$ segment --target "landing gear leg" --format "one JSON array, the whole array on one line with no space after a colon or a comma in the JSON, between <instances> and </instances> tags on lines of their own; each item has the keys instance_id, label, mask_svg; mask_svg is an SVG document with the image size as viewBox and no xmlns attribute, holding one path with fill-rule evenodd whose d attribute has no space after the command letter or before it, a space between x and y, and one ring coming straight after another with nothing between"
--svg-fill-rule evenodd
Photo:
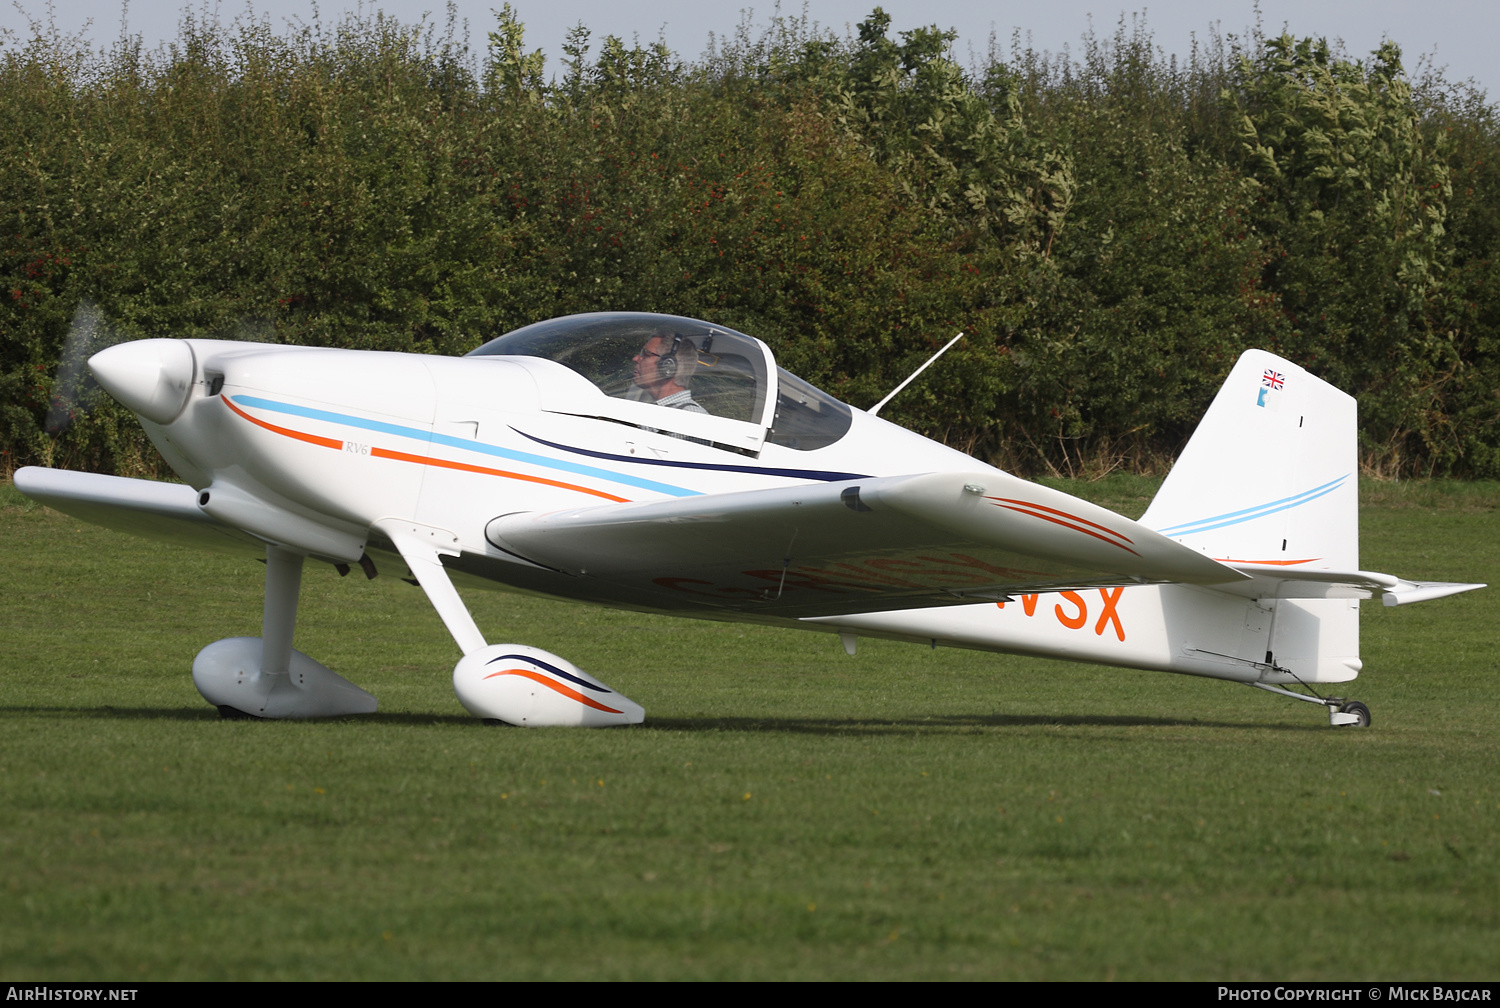
<instances>
[{"instance_id":1,"label":"landing gear leg","mask_svg":"<svg viewBox=\"0 0 1500 1008\"><path fill-rule=\"evenodd\" d=\"M1302 701L1320 704L1328 709L1330 726L1347 726L1368 727L1371 723L1371 714L1369 709L1364 703L1340 698L1326 698L1302 694L1273 685L1253 681L1250 686Z\"/></svg>"},{"instance_id":2,"label":"landing gear leg","mask_svg":"<svg viewBox=\"0 0 1500 1008\"><path fill-rule=\"evenodd\" d=\"M599 727L642 723L644 708L555 654L516 644L487 644L447 574L440 557L458 555L456 539L445 531L387 520L374 526L392 541L464 655L455 668L453 682L458 700L470 713L487 721L530 727L557 726Z\"/></svg>"},{"instance_id":3,"label":"landing gear leg","mask_svg":"<svg viewBox=\"0 0 1500 1008\"><path fill-rule=\"evenodd\" d=\"M205 699L227 717L282 718L331 717L375 712L377 699L292 646L304 556L275 546L266 546L266 585L262 636L229 638L212 643L199 653L193 663L194 684Z\"/></svg>"}]
</instances>

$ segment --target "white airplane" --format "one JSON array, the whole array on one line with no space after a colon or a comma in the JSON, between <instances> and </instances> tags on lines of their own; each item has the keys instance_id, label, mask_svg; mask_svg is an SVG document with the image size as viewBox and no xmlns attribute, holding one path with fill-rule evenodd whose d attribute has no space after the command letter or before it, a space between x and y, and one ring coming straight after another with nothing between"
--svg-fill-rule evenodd
<instances>
[{"instance_id":1,"label":"white airplane","mask_svg":"<svg viewBox=\"0 0 1500 1008\"><path fill-rule=\"evenodd\" d=\"M720 326L667 314L603 313L540 321L488 342L463 358L190 339L150 339L106 348L88 362L100 385L134 412L185 486L33 467L15 473L16 487L37 501L98 524L154 537L264 556L267 568L262 636L210 643L192 663L196 688L226 716L293 718L372 713L376 699L291 646L304 560L416 579L464 654L453 672L458 699L475 716L520 725L613 725L643 721L644 709L558 656L516 644L488 644L455 587L456 582L660 613L836 632L851 655L859 635L1228 679L1327 707L1331 725L1368 725L1367 706L1316 691L1359 674L1359 600L1380 597L1387 606L1436 598L1484 585L1411 581L1358 569L1355 400L1292 363L1255 349L1242 355L1159 493L1139 522L1012 475L842 403L778 367L764 342Z\"/></svg>"}]
</instances>

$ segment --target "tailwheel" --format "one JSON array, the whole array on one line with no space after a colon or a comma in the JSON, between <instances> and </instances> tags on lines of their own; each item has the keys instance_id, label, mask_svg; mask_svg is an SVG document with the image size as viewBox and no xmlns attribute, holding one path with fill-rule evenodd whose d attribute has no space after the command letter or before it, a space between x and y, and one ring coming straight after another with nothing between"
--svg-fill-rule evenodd
<instances>
[{"instance_id":1,"label":"tailwheel","mask_svg":"<svg viewBox=\"0 0 1500 1008\"><path fill-rule=\"evenodd\" d=\"M1246 685L1293 699L1323 705L1328 709L1329 722L1331 726L1349 726L1366 727L1371 724L1371 711L1363 702L1347 700L1343 698L1308 695L1291 691L1280 686L1259 682L1251 682Z\"/></svg>"},{"instance_id":2,"label":"tailwheel","mask_svg":"<svg viewBox=\"0 0 1500 1008\"><path fill-rule=\"evenodd\" d=\"M1368 727L1371 723L1371 712L1367 705L1358 701L1346 701L1336 708L1330 708L1330 723L1334 725L1345 726Z\"/></svg>"}]
</instances>

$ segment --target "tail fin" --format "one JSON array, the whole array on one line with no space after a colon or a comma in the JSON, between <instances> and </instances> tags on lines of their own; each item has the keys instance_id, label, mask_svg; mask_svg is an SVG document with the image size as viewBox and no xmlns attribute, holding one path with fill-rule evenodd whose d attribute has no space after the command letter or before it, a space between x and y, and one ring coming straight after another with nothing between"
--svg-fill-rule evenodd
<instances>
[{"instance_id":1,"label":"tail fin","mask_svg":"<svg viewBox=\"0 0 1500 1008\"><path fill-rule=\"evenodd\" d=\"M1227 563L1287 572L1358 572L1358 525L1356 404L1353 398L1288 361L1261 350L1249 350L1240 357L1141 522L1159 532ZM1351 598L1286 598L1274 575L1265 577L1270 597L1259 603L1270 625L1265 628L1266 661L1276 670L1263 676L1263 681L1335 682L1353 678L1359 672L1358 602Z\"/></svg>"},{"instance_id":2,"label":"tail fin","mask_svg":"<svg viewBox=\"0 0 1500 1008\"><path fill-rule=\"evenodd\" d=\"M1141 521L1144 525L1218 559L1234 563L1282 566L1299 570L1358 571L1356 404L1353 398L1292 363L1262 350L1248 350L1241 356Z\"/></svg>"}]
</instances>

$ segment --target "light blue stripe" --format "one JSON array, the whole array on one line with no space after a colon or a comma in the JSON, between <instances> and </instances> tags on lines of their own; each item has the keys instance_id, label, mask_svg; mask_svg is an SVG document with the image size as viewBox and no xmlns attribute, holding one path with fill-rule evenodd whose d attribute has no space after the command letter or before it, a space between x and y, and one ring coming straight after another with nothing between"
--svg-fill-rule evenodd
<instances>
[{"instance_id":1,"label":"light blue stripe","mask_svg":"<svg viewBox=\"0 0 1500 1008\"><path fill-rule=\"evenodd\" d=\"M483 454L635 487L677 497L697 496L700 492L619 473L604 469L507 449L472 440L444 435L425 430L238 394L231 399L236 403L275 412L328 422Z\"/></svg>"},{"instance_id":2,"label":"light blue stripe","mask_svg":"<svg viewBox=\"0 0 1500 1008\"><path fill-rule=\"evenodd\" d=\"M1189 535L1241 523L1301 505L1335 490L1347 479L1348 475L1298 494L1238 511L1230 512L1157 530L1164 535Z\"/></svg>"},{"instance_id":3,"label":"light blue stripe","mask_svg":"<svg viewBox=\"0 0 1500 1008\"><path fill-rule=\"evenodd\" d=\"M1326 484L1280 499L1237 511L1225 513L1172 527L1176 529L1186 528L1193 525L1246 515L1270 508L1281 509L1281 505L1298 502L1302 498L1308 498L1334 488L1348 476L1338 478Z\"/></svg>"}]
</instances>

